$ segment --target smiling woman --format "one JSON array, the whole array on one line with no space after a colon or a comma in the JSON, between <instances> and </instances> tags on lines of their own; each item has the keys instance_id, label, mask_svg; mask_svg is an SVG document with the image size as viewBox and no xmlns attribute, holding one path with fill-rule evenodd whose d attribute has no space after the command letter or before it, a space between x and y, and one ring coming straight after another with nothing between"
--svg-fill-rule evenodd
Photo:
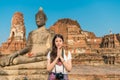
<instances>
[{"instance_id":1,"label":"smiling woman","mask_svg":"<svg viewBox=\"0 0 120 80\"><path fill-rule=\"evenodd\" d=\"M67 73L70 71L71 71L72 67L71 58L72 60L71 54L69 51L67 56L66 53L67 51L63 48L63 44L64 40L62 35L58 34L56 34L53 39L52 44L52 51L48 53L47 58L47 70L49 71L49 75L48 80L69 80L68 77Z\"/></svg>"}]
</instances>

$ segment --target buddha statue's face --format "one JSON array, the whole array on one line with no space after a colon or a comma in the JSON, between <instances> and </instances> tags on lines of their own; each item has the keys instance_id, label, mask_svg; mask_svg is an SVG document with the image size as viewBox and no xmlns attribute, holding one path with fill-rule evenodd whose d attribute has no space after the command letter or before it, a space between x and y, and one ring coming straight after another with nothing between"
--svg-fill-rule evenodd
<instances>
[{"instance_id":1,"label":"buddha statue's face","mask_svg":"<svg viewBox=\"0 0 120 80\"><path fill-rule=\"evenodd\" d=\"M46 15L42 12L44 11L39 11L36 15L36 23L38 27L38 28L43 26L44 24L45 26L46 19Z\"/></svg>"}]
</instances>

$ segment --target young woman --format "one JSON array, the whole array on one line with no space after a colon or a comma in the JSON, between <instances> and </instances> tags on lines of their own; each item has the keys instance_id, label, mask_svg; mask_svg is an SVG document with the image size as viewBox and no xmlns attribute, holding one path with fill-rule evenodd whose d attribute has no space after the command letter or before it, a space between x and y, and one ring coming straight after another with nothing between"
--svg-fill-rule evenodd
<instances>
[{"instance_id":1,"label":"young woman","mask_svg":"<svg viewBox=\"0 0 120 80\"><path fill-rule=\"evenodd\" d=\"M53 39L52 44L52 51L48 53L47 58L47 70L49 71L49 75L48 80L69 80L68 77L67 72L71 71L72 67L71 59L72 59L71 57L71 53L69 51L67 54L67 52L63 47L64 40L62 35L58 34L56 34Z\"/></svg>"}]
</instances>

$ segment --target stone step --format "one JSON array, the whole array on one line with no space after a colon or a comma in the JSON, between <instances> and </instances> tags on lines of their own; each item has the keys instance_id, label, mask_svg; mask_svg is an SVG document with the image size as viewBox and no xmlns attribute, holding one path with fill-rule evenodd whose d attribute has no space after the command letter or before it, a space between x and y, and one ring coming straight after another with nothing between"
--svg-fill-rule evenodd
<instances>
[{"instance_id":1,"label":"stone step","mask_svg":"<svg viewBox=\"0 0 120 80\"><path fill-rule=\"evenodd\" d=\"M31 69L33 70L29 69L25 69L23 70L0 70L0 75L28 75L41 74L47 74L48 73L46 69L33 69L35 70Z\"/></svg>"},{"instance_id":2,"label":"stone step","mask_svg":"<svg viewBox=\"0 0 120 80\"><path fill-rule=\"evenodd\" d=\"M72 80L120 80L120 75L116 75L112 74L113 75L106 75L108 74L104 75L91 75L87 74L89 75L79 74L69 74L69 79Z\"/></svg>"},{"instance_id":3,"label":"stone step","mask_svg":"<svg viewBox=\"0 0 120 80\"><path fill-rule=\"evenodd\" d=\"M47 74L45 75L46 74L43 75L39 74L37 75L15 75L9 76L11 75L7 76L0 76L0 80L47 80L48 76Z\"/></svg>"}]
</instances>

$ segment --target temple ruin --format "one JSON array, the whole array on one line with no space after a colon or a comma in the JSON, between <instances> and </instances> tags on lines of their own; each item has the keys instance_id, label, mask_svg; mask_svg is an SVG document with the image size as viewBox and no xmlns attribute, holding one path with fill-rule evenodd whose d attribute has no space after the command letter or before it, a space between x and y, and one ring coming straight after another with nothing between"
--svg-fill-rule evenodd
<instances>
[{"instance_id":1,"label":"temple ruin","mask_svg":"<svg viewBox=\"0 0 120 80\"><path fill-rule=\"evenodd\" d=\"M22 13L18 12L16 12L13 16L11 22L10 36L9 37L7 41L3 43L2 44L0 48L1 55L2 54L9 54L19 50L25 47L26 43L26 35L24 34L26 34L24 22L24 18Z\"/></svg>"}]
</instances>

